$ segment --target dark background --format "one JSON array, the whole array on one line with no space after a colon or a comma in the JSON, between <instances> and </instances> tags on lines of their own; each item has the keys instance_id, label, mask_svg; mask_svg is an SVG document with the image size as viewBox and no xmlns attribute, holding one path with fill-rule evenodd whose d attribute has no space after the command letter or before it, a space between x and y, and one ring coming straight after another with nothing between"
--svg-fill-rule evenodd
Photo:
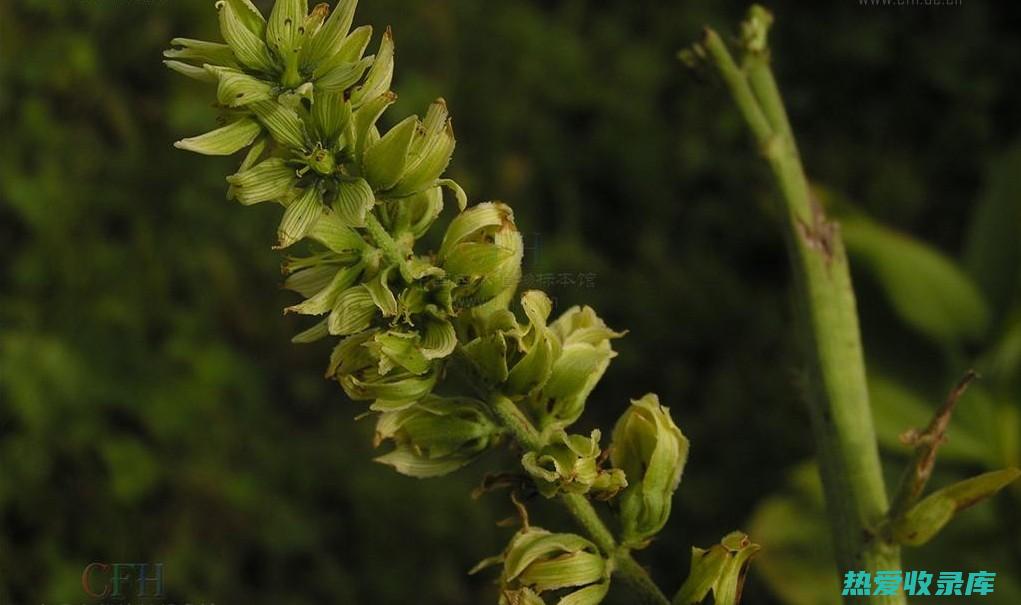
<instances>
[{"instance_id":1,"label":"dark background","mask_svg":"<svg viewBox=\"0 0 1021 605\"><path fill-rule=\"evenodd\" d=\"M484 471L512 462L498 455L447 478L418 482L372 462L371 422L352 419L363 410L321 377L329 344L291 345L297 322L279 312L294 299L280 288L279 257L270 247L278 211L226 202L224 176L234 171L237 158L205 158L173 149L172 141L213 127L212 89L162 68L160 53L174 35L219 40L213 2L176 0L19 0L0 4L0 118L0 603L87 602L79 578L88 562L163 562L169 602L261 603L472 604L495 602L494 573L466 576L473 563L502 549L511 532L494 524L513 513L505 493L468 497ZM550 287L559 308L591 303L613 327L630 330L578 428L610 427L630 398L656 391L693 443L671 523L641 559L670 594L686 577L691 544L706 547L737 527L765 545L746 590L745 603L828 603L840 590L828 561L811 467L812 444L802 403L786 259L771 209L772 187L723 88L685 72L675 56L708 23L732 33L746 6L743 2L363 0L355 21L381 27L392 24L397 43L396 105L384 118L391 123L443 95L454 113L458 145L451 171L475 201L499 198L512 204L527 244L526 274L595 273L594 287ZM1019 463L1021 332L1021 17L1005 3L875 7L844 0L827 4L772 2L774 62L808 172L836 213L867 216L891 228L880 241L851 246L876 413L891 484L905 458L895 434L922 421L966 367L977 366L986 378L965 399L934 484L940 486L980 471ZM1015 488L968 512L926 547L906 553L908 569L998 571L997 591L983 603L1021 603L1021 490ZM570 527L558 512L536 503L534 513L547 527Z\"/></svg>"}]
</instances>

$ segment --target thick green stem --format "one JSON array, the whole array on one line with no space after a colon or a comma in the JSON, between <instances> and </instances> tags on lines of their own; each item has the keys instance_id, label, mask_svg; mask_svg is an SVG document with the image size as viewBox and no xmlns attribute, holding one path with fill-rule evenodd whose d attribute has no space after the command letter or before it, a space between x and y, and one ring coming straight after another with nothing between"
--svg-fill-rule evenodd
<instances>
[{"instance_id":1,"label":"thick green stem","mask_svg":"<svg viewBox=\"0 0 1021 605\"><path fill-rule=\"evenodd\" d=\"M635 605L670 605L670 601L653 582L646 570L638 564L628 551L622 549L614 557L615 573L630 587L632 591L640 596L640 600L635 601Z\"/></svg>"},{"instance_id":2,"label":"thick green stem","mask_svg":"<svg viewBox=\"0 0 1021 605\"><path fill-rule=\"evenodd\" d=\"M702 46L727 85L769 165L779 189L782 221L796 288L798 319L808 360L808 395L810 412L839 572L900 570L899 549L880 540L874 533L888 509L869 401L854 293L838 225L828 220L820 206L812 199L782 102L765 53L749 57L744 70L738 68L721 38L711 30L707 30ZM903 594L891 596L845 597L845 603L904 604Z\"/></svg>"},{"instance_id":3,"label":"thick green stem","mask_svg":"<svg viewBox=\"0 0 1021 605\"><path fill-rule=\"evenodd\" d=\"M638 605L669 605L669 601L652 580L647 573L632 557L627 549L618 546L612 534L588 499L578 494L563 494L559 500L576 521L603 552L612 558L615 566L614 572L639 596ZM521 448L530 451L534 451L542 447L541 435L532 423L511 399L501 394L495 394L489 398L490 407L501 423L513 436Z\"/></svg>"},{"instance_id":4,"label":"thick green stem","mask_svg":"<svg viewBox=\"0 0 1021 605\"><path fill-rule=\"evenodd\" d=\"M390 234L383 226L372 212L367 212L365 218L365 223L366 229L376 245L382 252L387 261L402 268L406 261L405 255L401 251L399 246Z\"/></svg>"}]
</instances>

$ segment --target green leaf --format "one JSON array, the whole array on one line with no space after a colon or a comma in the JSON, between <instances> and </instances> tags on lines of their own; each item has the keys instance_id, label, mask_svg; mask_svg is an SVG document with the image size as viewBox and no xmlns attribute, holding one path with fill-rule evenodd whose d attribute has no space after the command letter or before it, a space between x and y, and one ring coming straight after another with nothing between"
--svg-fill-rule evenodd
<instances>
[{"instance_id":1,"label":"green leaf","mask_svg":"<svg viewBox=\"0 0 1021 605\"><path fill-rule=\"evenodd\" d=\"M1005 315L1012 302L1016 302L1021 294L1021 191L1021 145L1017 145L994 162L987 176L983 195L975 206L967 233L964 252L965 266L999 315Z\"/></svg>"},{"instance_id":2,"label":"green leaf","mask_svg":"<svg viewBox=\"0 0 1021 605\"><path fill-rule=\"evenodd\" d=\"M957 346L981 338L988 328L989 313L984 299L970 278L951 260L934 249L905 235L879 225L865 218L857 217L843 221L842 230L847 247L852 256L872 272L883 288L890 302L903 321L925 335L942 344Z\"/></svg>"},{"instance_id":3,"label":"green leaf","mask_svg":"<svg viewBox=\"0 0 1021 605\"><path fill-rule=\"evenodd\" d=\"M376 202L374 193L366 180L360 178L338 183L336 199L333 204L334 213L343 223L351 227L365 227L365 216L372 209Z\"/></svg>"},{"instance_id":4,"label":"green leaf","mask_svg":"<svg viewBox=\"0 0 1021 605\"><path fill-rule=\"evenodd\" d=\"M229 45L186 38L173 38L170 43L174 47L163 52L164 57L183 61L194 61L200 65L207 64L228 67L240 67Z\"/></svg>"},{"instance_id":5,"label":"green leaf","mask_svg":"<svg viewBox=\"0 0 1021 605\"><path fill-rule=\"evenodd\" d=\"M337 54L351 27L358 0L339 0L335 8L323 25L301 51L301 62L303 66L315 65Z\"/></svg>"},{"instance_id":6,"label":"green leaf","mask_svg":"<svg viewBox=\"0 0 1021 605\"><path fill-rule=\"evenodd\" d=\"M310 230L316 221L323 213L321 194L316 187L309 187L299 193L297 197L287 206L278 229L278 241L277 248L285 248L302 239Z\"/></svg>"},{"instance_id":7,"label":"green leaf","mask_svg":"<svg viewBox=\"0 0 1021 605\"><path fill-rule=\"evenodd\" d=\"M362 167L365 177L372 186L374 191L384 191L391 188L402 175L407 164L409 148L417 127L418 120L414 116L410 116L395 126L375 144L366 149L362 162Z\"/></svg>"},{"instance_id":8,"label":"green leaf","mask_svg":"<svg viewBox=\"0 0 1021 605\"><path fill-rule=\"evenodd\" d=\"M307 139L303 122L295 111L278 103L271 101L262 101L251 104L251 109L255 113L274 139L278 142L296 149L304 149Z\"/></svg>"},{"instance_id":9,"label":"green leaf","mask_svg":"<svg viewBox=\"0 0 1021 605\"><path fill-rule=\"evenodd\" d=\"M174 143L175 147L206 155L230 155L251 144L263 130L257 121L247 118L243 118L225 126L199 136L183 139Z\"/></svg>"},{"instance_id":10,"label":"green leaf","mask_svg":"<svg viewBox=\"0 0 1021 605\"><path fill-rule=\"evenodd\" d=\"M840 580L833 564L834 557L823 499L823 491L818 468L815 463L804 463L797 466L789 473L782 489L762 499L757 506L749 522L749 531L767 554L756 563L756 572L765 585L778 601L790 605L841 605Z\"/></svg>"},{"instance_id":11,"label":"green leaf","mask_svg":"<svg viewBox=\"0 0 1021 605\"><path fill-rule=\"evenodd\" d=\"M218 4L220 27L222 35L239 61L244 65L255 70L269 73L275 71L276 65L260 33L250 28L255 20L247 7L251 7L258 15L258 11L245 0L229 0Z\"/></svg>"},{"instance_id":12,"label":"green leaf","mask_svg":"<svg viewBox=\"0 0 1021 605\"><path fill-rule=\"evenodd\" d=\"M906 447L900 440L900 435L910 428L927 426L939 402L931 402L888 376L875 372L870 372L868 381L869 395L874 416L877 437L881 445L892 451L905 453ZM967 424L958 421L962 413L982 403L974 400L974 392L970 392L969 400L962 403L956 413L957 417L950 427L947 441L942 444L939 451L940 459L956 461L976 462L987 465L996 460L995 441Z\"/></svg>"},{"instance_id":13,"label":"green leaf","mask_svg":"<svg viewBox=\"0 0 1021 605\"><path fill-rule=\"evenodd\" d=\"M217 98L220 104L230 107L241 107L259 101L266 101L272 99L273 87L268 83L233 68L219 67L209 65L205 68L218 78Z\"/></svg>"},{"instance_id":14,"label":"green leaf","mask_svg":"<svg viewBox=\"0 0 1021 605\"><path fill-rule=\"evenodd\" d=\"M270 158L249 169L227 177L227 182L233 187L232 192L239 202L245 205L249 205L266 201L278 201L289 193L297 181L295 170L291 167L281 158Z\"/></svg>"},{"instance_id":15,"label":"green leaf","mask_svg":"<svg viewBox=\"0 0 1021 605\"><path fill-rule=\"evenodd\" d=\"M353 105L357 107L383 94L389 90L392 79L394 64L394 47L392 33L388 26L383 35L380 46L364 83L353 92L351 98Z\"/></svg>"},{"instance_id":16,"label":"green leaf","mask_svg":"<svg viewBox=\"0 0 1021 605\"><path fill-rule=\"evenodd\" d=\"M895 521L892 529L894 539L899 543L914 546L925 544L933 537L958 513L987 499L1021 476L1021 470L1013 467L983 474L954 484L936 491L919 502L904 515L903 519Z\"/></svg>"}]
</instances>

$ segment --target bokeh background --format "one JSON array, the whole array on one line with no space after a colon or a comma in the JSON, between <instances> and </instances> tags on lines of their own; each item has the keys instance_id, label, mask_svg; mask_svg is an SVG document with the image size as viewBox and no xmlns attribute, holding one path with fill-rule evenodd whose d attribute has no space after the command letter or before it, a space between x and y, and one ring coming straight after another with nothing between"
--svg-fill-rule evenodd
<instances>
[{"instance_id":1,"label":"bokeh background","mask_svg":"<svg viewBox=\"0 0 1021 605\"><path fill-rule=\"evenodd\" d=\"M409 480L372 461L371 422L353 420L361 410L321 376L329 345L290 345L297 324L279 311L294 299L280 288L279 257L270 248L277 212L270 206L245 209L224 200L225 182L237 159L200 157L173 149L170 143L213 126L212 90L162 68L160 53L174 35L218 40L213 2L206 0L18 0L0 4L0 604L88 602L79 579L88 562L163 562L169 602L278 604L477 604L494 602L493 574L465 575L477 560L500 551L512 530L495 525L513 512L505 493L469 498L482 473L509 462L499 456L440 480ZM386 117L391 123L443 95L452 109L459 143L451 171L474 199L512 202L527 244L527 274L595 274L591 284L551 286L558 308L586 302L629 336L590 402L585 424L608 429L631 397L658 391L694 445L670 525L641 558L671 593L686 576L691 545L707 546L738 527L766 546L747 584L745 603L833 603L839 582L829 567L792 322L786 261L771 209L771 186L721 85L683 70L675 55L707 22L733 32L744 2L363 0L356 22L395 28L399 101ZM775 2L774 61L808 170L830 210L846 218L884 463L892 484L906 459L896 434L923 421L966 367L976 366L985 377L964 399L933 483L939 486L981 471L1020 463L1021 437L1021 16L1004 5L966 0L954 6L863 6L856 0L825 3ZM906 552L908 569L999 571L992 603L1021 603L1021 488L965 513L928 546ZM549 527L568 522L537 502L534 513Z\"/></svg>"}]
</instances>

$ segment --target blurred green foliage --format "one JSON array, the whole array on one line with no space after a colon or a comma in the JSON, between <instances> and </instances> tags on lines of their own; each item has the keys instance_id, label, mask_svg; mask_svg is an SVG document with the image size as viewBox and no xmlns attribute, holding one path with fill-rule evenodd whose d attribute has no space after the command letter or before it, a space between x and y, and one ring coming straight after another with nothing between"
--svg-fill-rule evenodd
<instances>
[{"instance_id":1,"label":"blurred green foliage","mask_svg":"<svg viewBox=\"0 0 1021 605\"><path fill-rule=\"evenodd\" d=\"M212 126L207 90L162 68L159 54L173 35L218 39L212 2L186 0L23 0L0 4L0 243L0 603L78 601L82 568L91 561L163 561L170 601L266 603L476 604L494 600L489 579L464 573L481 557L497 552L509 533L494 524L513 510L503 494L473 502L468 493L492 462L423 484L370 462L370 426L351 420L361 411L319 375L328 345L294 346L287 341L298 326L279 311L294 300L279 289L278 256L266 246L276 225L272 209L243 210L223 199L224 181L235 160L200 161L170 144ZM677 588L687 571L690 544L711 544L741 522L764 547L745 593L746 603L817 603L837 585L819 555L827 549L809 472L797 474L800 497L782 490L791 469L812 455L790 322L786 260L769 213L771 190L723 90L684 73L674 56L707 23L735 23L744 3L427 0L363 0L357 21L394 27L398 50L396 119L443 95L453 111L459 143L452 170L474 201L500 198L513 204L526 241L526 274L594 273L594 284L551 287L558 307L591 303L613 327L631 330L589 407L598 426L609 428L631 398L656 390L693 444L671 524L644 557L664 587ZM933 486L1019 461L1021 413L1021 113L1021 16L973 1L954 7L864 7L853 1L813 6L773 3L775 63L808 169L847 219L877 417L891 484L905 459L895 435L922 422L965 368L974 364L986 377L963 401ZM996 602L1021 602L1021 490L1016 488L963 516L922 550L908 552L907 568L999 570Z\"/></svg>"}]
</instances>

